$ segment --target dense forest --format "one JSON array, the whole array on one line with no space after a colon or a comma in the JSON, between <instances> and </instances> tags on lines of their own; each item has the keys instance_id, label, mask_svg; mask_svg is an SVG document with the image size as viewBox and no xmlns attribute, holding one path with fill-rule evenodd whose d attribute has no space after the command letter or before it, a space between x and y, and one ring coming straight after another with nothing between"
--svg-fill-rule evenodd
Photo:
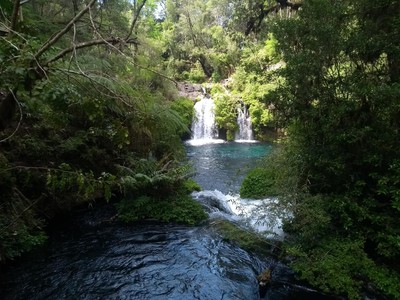
<instances>
[{"instance_id":1,"label":"dense forest","mask_svg":"<svg viewBox=\"0 0 400 300\"><path fill-rule=\"evenodd\" d=\"M248 107L257 140L276 140L276 150L245 178L241 190L242 197L257 198L276 195L279 201L272 209L277 213L290 211L290 217L283 215L286 235L282 248L299 277L322 291L355 299L361 298L361 290L369 289L389 298L400 299L400 29L400 0L331 1L327 0L175 0L55 0L2 0L0 12L0 263L10 260L44 243L46 239L46 226L55 216L79 206L115 200L120 220L127 221L149 219L196 224L207 217L199 204L190 197L190 192L199 188L190 178L193 171L186 160L182 137L187 136L192 119L194 101L178 95L179 82L201 83L214 98L217 126L226 133L226 140L232 140L236 128L237 107Z\"/></svg>"}]
</instances>

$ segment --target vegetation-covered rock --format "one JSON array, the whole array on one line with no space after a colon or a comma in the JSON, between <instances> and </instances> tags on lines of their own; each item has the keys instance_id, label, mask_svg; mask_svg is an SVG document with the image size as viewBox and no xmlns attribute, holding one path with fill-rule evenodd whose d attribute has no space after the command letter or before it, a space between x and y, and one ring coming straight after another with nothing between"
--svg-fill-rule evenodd
<instances>
[{"instance_id":1,"label":"vegetation-covered rock","mask_svg":"<svg viewBox=\"0 0 400 300\"><path fill-rule=\"evenodd\" d=\"M127 197L117 205L119 217L122 221L129 222L141 220L152 219L158 220L164 222L171 222L182 223L191 225L195 225L206 219L207 215L199 203L193 199L189 194L193 191L199 189L199 187L194 181L190 180L182 183L181 187L169 195L161 194L156 194L134 197Z\"/></svg>"},{"instance_id":2,"label":"vegetation-covered rock","mask_svg":"<svg viewBox=\"0 0 400 300\"><path fill-rule=\"evenodd\" d=\"M212 224L222 236L224 240L231 242L236 244L243 249L259 254L270 256L276 247L275 242L269 241L263 237L262 237L251 231L243 229L236 225L228 221L224 220L215 220Z\"/></svg>"}]
</instances>

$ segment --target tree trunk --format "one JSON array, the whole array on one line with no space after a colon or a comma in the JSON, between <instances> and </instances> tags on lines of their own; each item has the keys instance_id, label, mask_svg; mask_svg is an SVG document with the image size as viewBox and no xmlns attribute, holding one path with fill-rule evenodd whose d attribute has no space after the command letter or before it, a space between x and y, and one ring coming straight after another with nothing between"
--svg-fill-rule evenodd
<instances>
[{"instance_id":1,"label":"tree trunk","mask_svg":"<svg viewBox=\"0 0 400 300\"><path fill-rule=\"evenodd\" d=\"M2 131L7 128L14 116L16 108L16 102L12 93L10 92L6 94L0 93L0 131Z\"/></svg>"},{"instance_id":2,"label":"tree trunk","mask_svg":"<svg viewBox=\"0 0 400 300\"><path fill-rule=\"evenodd\" d=\"M399 83L400 81L400 59L394 54L388 54L388 58L389 74L390 78L392 83Z\"/></svg>"},{"instance_id":3,"label":"tree trunk","mask_svg":"<svg viewBox=\"0 0 400 300\"><path fill-rule=\"evenodd\" d=\"M198 60L200 63L205 74L208 78L211 78L213 72L213 68L212 67L208 62L205 56L203 54L199 56Z\"/></svg>"}]
</instances>

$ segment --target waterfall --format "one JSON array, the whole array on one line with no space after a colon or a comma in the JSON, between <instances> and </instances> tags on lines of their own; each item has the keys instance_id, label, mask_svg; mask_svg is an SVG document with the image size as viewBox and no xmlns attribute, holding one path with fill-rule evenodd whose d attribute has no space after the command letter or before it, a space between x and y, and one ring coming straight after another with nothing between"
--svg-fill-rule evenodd
<instances>
[{"instance_id":1,"label":"waterfall","mask_svg":"<svg viewBox=\"0 0 400 300\"><path fill-rule=\"evenodd\" d=\"M192 125L191 129L192 133L192 140L189 142L192 144L203 144L208 143L223 142L217 139L218 135L218 130L215 121L215 116L214 112L215 106L214 102L209 96L205 96L194 105L195 112L195 116Z\"/></svg>"},{"instance_id":2,"label":"waterfall","mask_svg":"<svg viewBox=\"0 0 400 300\"><path fill-rule=\"evenodd\" d=\"M237 121L239 128L238 132L236 132L235 137L235 141L250 141L254 140L251 119L249 113L246 107L246 105L244 105L238 108L238 114Z\"/></svg>"},{"instance_id":3,"label":"waterfall","mask_svg":"<svg viewBox=\"0 0 400 300\"><path fill-rule=\"evenodd\" d=\"M277 204L277 199L273 198L267 198L259 200L249 199L242 199L239 195L231 194L224 194L218 190L211 191L206 189L205 191L195 192L192 193L193 198L200 202L208 213L211 219L225 219L244 226L264 235L269 238L282 239L284 235L282 228L282 218L276 215L270 208ZM289 218L291 216L286 213Z\"/></svg>"}]
</instances>

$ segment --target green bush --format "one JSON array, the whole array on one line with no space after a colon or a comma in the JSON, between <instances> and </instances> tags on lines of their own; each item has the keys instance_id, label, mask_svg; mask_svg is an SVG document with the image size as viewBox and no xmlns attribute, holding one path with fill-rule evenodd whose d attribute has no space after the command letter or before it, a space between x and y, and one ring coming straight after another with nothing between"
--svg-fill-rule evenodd
<instances>
[{"instance_id":1,"label":"green bush","mask_svg":"<svg viewBox=\"0 0 400 300\"><path fill-rule=\"evenodd\" d=\"M306 280L326 293L330 293L334 292L337 295L346 295L348 299L361 299L360 295L362 289L365 285L365 280L369 281L369 285L382 291L396 299L400 299L399 284L400 280L399 275L390 271L385 267L374 263L366 254L364 250L364 243L359 240L354 240L337 237L329 237L320 239L318 247L312 249L304 250L308 246L300 247L296 246L287 248L288 254L295 256L296 259L291 266L297 271L301 278Z\"/></svg>"},{"instance_id":2,"label":"green bush","mask_svg":"<svg viewBox=\"0 0 400 300\"><path fill-rule=\"evenodd\" d=\"M183 183L183 187L185 191L185 192L190 193L195 191L199 191L201 190L201 186L195 181L192 179L188 179Z\"/></svg>"},{"instance_id":3,"label":"green bush","mask_svg":"<svg viewBox=\"0 0 400 300\"><path fill-rule=\"evenodd\" d=\"M269 196L276 196L277 194L275 186L276 175L275 175L273 170L268 169L264 168L255 168L248 173L242 183L240 190L240 196L244 198L261 198Z\"/></svg>"},{"instance_id":4,"label":"green bush","mask_svg":"<svg viewBox=\"0 0 400 300\"><path fill-rule=\"evenodd\" d=\"M178 114L182 120L183 123L189 128L192 122L194 111L194 103L193 101L189 99L184 97L181 97L172 102L170 108L178 113ZM180 132L181 135L185 132Z\"/></svg>"},{"instance_id":5,"label":"green bush","mask_svg":"<svg viewBox=\"0 0 400 300\"><path fill-rule=\"evenodd\" d=\"M238 128L237 121L237 108L239 104L240 99L230 94L224 93L215 93L213 97L215 104L215 120L219 128L226 129L227 133L227 140L229 141L234 140L234 136L235 132Z\"/></svg>"},{"instance_id":6,"label":"green bush","mask_svg":"<svg viewBox=\"0 0 400 300\"><path fill-rule=\"evenodd\" d=\"M150 191L145 195L132 196L121 201L117 206L120 219L126 222L136 221L148 219L155 219L164 222L173 222L194 225L206 219L207 215L199 203L191 198L189 194L194 191L197 191L201 189L199 185L193 180L189 179L178 184L174 190L169 193L164 192L158 194L154 193L153 188L149 187L152 191ZM163 197L158 196L163 194Z\"/></svg>"},{"instance_id":7,"label":"green bush","mask_svg":"<svg viewBox=\"0 0 400 300\"><path fill-rule=\"evenodd\" d=\"M188 77L187 79L191 82L197 83L201 83L205 82L207 78L200 64L201 63L196 63L194 68L190 69L190 70L187 75Z\"/></svg>"},{"instance_id":8,"label":"green bush","mask_svg":"<svg viewBox=\"0 0 400 300\"><path fill-rule=\"evenodd\" d=\"M6 260L11 260L19 256L23 253L29 251L35 247L42 244L46 241L47 237L43 230L37 229L33 229L26 226L25 223L32 222L38 223L38 221L32 219L26 220L26 216L23 220L17 220L18 216L13 215L12 212L8 212L10 217L0 220L0 249L1 247L0 256L0 263Z\"/></svg>"},{"instance_id":9,"label":"green bush","mask_svg":"<svg viewBox=\"0 0 400 300\"><path fill-rule=\"evenodd\" d=\"M162 200L147 196L143 196L133 199L125 199L117 205L119 217L122 221L129 222L149 219L153 219L165 222L172 222L195 225L207 218L206 214L199 203L192 199L189 195L182 194L178 194Z\"/></svg>"}]
</instances>

